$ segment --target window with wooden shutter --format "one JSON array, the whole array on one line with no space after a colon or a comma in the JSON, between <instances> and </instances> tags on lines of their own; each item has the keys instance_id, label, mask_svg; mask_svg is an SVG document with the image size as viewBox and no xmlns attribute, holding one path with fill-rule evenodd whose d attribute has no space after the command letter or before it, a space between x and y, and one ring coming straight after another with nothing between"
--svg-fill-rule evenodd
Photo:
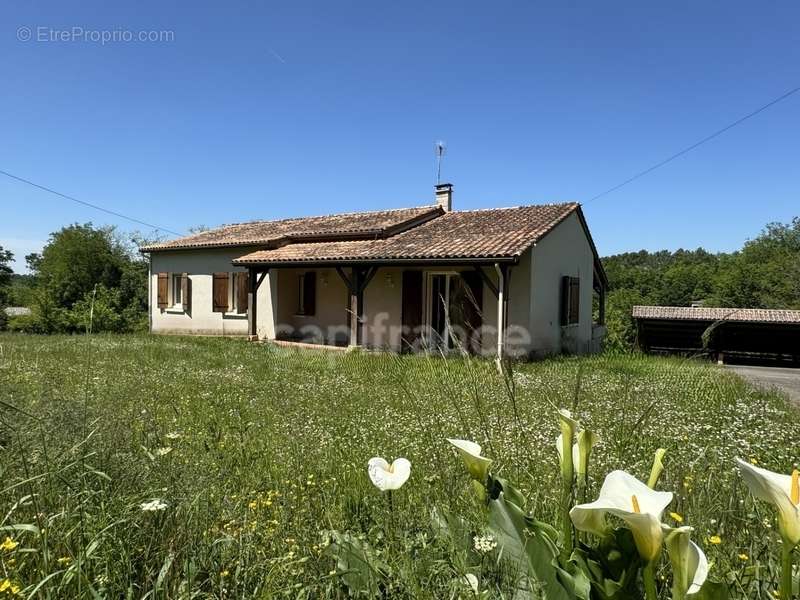
<instances>
[{"instance_id":1,"label":"window with wooden shutter","mask_svg":"<svg viewBox=\"0 0 800 600\"><path fill-rule=\"evenodd\" d=\"M191 311L191 280L189 277L188 273L181 273L181 297L182 309L186 312Z\"/></svg>"},{"instance_id":2,"label":"window with wooden shutter","mask_svg":"<svg viewBox=\"0 0 800 600\"><path fill-rule=\"evenodd\" d=\"M580 279L576 277L563 276L561 286L561 325L565 326L579 323L580 291Z\"/></svg>"},{"instance_id":3,"label":"window with wooden shutter","mask_svg":"<svg viewBox=\"0 0 800 600\"><path fill-rule=\"evenodd\" d=\"M243 314L247 313L248 308L249 274L246 272L238 272L235 274L236 280L236 312L239 314Z\"/></svg>"},{"instance_id":4,"label":"window with wooden shutter","mask_svg":"<svg viewBox=\"0 0 800 600\"><path fill-rule=\"evenodd\" d=\"M213 312L222 312L224 313L229 311L229 273L225 272L226 273L213 273L213 279L212 294Z\"/></svg>"},{"instance_id":5,"label":"window with wooden shutter","mask_svg":"<svg viewBox=\"0 0 800 600\"><path fill-rule=\"evenodd\" d=\"M157 306L161 309L166 309L168 305L168 297L169 273L157 273Z\"/></svg>"}]
</instances>

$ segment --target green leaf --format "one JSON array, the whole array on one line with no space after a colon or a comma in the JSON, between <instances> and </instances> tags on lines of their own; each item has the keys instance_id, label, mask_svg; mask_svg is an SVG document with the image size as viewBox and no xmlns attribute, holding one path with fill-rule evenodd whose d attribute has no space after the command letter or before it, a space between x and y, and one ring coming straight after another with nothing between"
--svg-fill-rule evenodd
<instances>
[{"instance_id":1,"label":"green leaf","mask_svg":"<svg viewBox=\"0 0 800 600\"><path fill-rule=\"evenodd\" d=\"M337 531L325 532L330 541L324 553L336 561L336 572L353 595L364 594L375 596L380 595L381 589L380 585L389 571L389 567L378 559L367 543L360 540L349 532L341 533Z\"/></svg>"},{"instance_id":2,"label":"green leaf","mask_svg":"<svg viewBox=\"0 0 800 600\"><path fill-rule=\"evenodd\" d=\"M550 535L552 528L536 521L525 513L516 503L507 500L505 491L498 491L496 487L490 491L496 493L496 497L489 502L489 528L497 539L503 557L517 565L520 572L532 578L540 585L547 600L571 600L589 597L583 595L579 596L565 588L562 582L565 572L557 566L558 548ZM517 498L519 492L509 494ZM501 485L496 479L496 485Z\"/></svg>"},{"instance_id":3,"label":"green leaf","mask_svg":"<svg viewBox=\"0 0 800 600\"><path fill-rule=\"evenodd\" d=\"M466 520L458 516L443 512L435 507L431 510L431 523L435 537L446 539L450 542L459 550L466 551L470 549L472 545L473 532L470 526Z\"/></svg>"},{"instance_id":4,"label":"green leaf","mask_svg":"<svg viewBox=\"0 0 800 600\"><path fill-rule=\"evenodd\" d=\"M728 600L730 597L729 589L727 585L723 583L706 580L699 592L688 597L692 600Z\"/></svg>"}]
</instances>

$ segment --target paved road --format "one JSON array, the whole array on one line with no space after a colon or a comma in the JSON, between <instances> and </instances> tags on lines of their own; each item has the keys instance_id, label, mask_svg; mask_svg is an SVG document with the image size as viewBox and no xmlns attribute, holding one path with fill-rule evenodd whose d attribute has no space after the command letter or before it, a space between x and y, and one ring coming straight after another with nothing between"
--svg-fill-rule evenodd
<instances>
[{"instance_id":1,"label":"paved road","mask_svg":"<svg viewBox=\"0 0 800 600\"><path fill-rule=\"evenodd\" d=\"M764 367L759 366L727 365L727 367L751 382L757 385L768 388L776 387L788 395L790 399L798 406L800 406L800 368Z\"/></svg>"}]
</instances>

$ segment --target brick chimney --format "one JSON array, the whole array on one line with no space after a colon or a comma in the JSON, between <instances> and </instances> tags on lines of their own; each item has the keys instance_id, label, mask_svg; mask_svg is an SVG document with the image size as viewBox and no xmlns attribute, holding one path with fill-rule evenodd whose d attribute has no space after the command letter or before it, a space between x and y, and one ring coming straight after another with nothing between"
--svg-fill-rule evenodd
<instances>
[{"instance_id":1,"label":"brick chimney","mask_svg":"<svg viewBox=\"0 0 800 600\"><path fill-rule=\"evenodd\" d=\"M453 188L452 184L446 183L435 185L435 196L437 205L447 212L452 210L452 202Z\"/></svg>"}]
</instances>

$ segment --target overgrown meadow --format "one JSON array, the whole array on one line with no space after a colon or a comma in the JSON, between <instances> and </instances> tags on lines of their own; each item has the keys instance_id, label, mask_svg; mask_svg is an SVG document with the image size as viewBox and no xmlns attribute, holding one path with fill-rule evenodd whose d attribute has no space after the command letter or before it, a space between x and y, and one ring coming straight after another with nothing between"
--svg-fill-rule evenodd
<instances>
[{"instance_id":1,"label":"overgrown meadow","mask_svg":"<svg viewBox=\"0 0 800 600\"><path fill-rule=\"evenodd\" d=\"M373 354L297 351L227 339L118 336L46 337L0 335L0 542L0 597L67 598L345 598L352 580L330 553L330 542L349 537L366 550L381 579L377 594L393 598L474 598L467 573L476 575L482 597L511 598L518 592L503 557L484 528L485 519L463 465L446 438L463 438L480 442L497 475L513 481L536 519L557 523L561 486L555 440L559 432L557 408L567 408L602 438L593 453L588 498L594 498L607 471L621 468L646 481L656 448L667 449L660 489L676 492L666 522L693 525L695 539L709 557L711 579L726 583L735 598L769 598L778 584L779 567L774 558L779 539L770 507L753 501L733 465L737 456L780 472L789 472L800 458L800 416L781 396L756 390L717 366L682 360L631 356L565 358L514 366L511 376L499 376L492 362ZM372 486L365 467L372 456L410 459L411 478L390 496ZM466 548L439 526L443 516L456 515L468 525ZM664 560L659 573L661 597L669 598L668 569Z\"/></svg>"}]
</instances>

